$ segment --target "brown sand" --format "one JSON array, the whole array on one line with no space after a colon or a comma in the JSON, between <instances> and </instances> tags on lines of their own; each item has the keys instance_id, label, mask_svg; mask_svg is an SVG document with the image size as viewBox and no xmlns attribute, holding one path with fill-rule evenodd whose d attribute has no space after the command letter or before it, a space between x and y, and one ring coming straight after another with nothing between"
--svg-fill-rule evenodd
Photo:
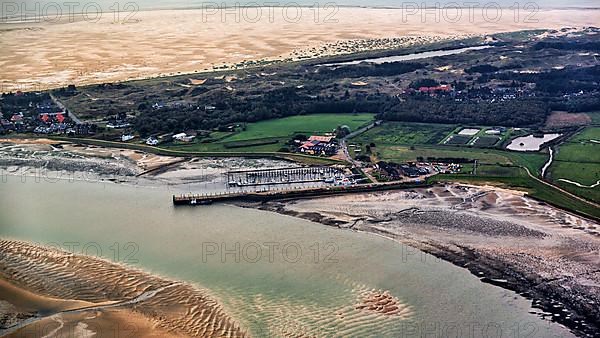
<instances>
[{"instance_id":1,"label":"brown sand","mask_svg":"<svg viewBox=\"0 0 600 338\"><path fill-rule=\"evenodd\" d=\"M139 271L96 258L70 254L66 252L49 248L43 248L23 242L7 240L0 240L0 279L4 280L0 295L3 301L9 303L12 311L26 314L16 319L24 319L33 317L36 321L15 326L14 319L4 328L15 334L14 329L24 330L35 329L41 323L49 327L56 324L56 330L61 330L65 323L83 323L90 326L85 320L91 320L101 326L103 322L115 324L110 318L117 315L117 321L123 319L129 324L129 312L135 312L140 326L145 332L157 326L159 332L166 332L178 336L224 337L241 337L247 334L225 313L221 305L205 291L183 283L173 282ZM114 310L124 311L119 313L115 314Z\"/></svg>"},{"instance_id":2,"label":"brown sand","mask_svg":"<svg viewBox=\"0 0 600 338\"><path fill-rule=\"evenodd\" d=\"M78 85L107 82L164 75L202 71L226 64L230 65L247 60L270 60L288 58L295 59L385 48L395 45L380 41L356 41L349 43L340 41L381 38L413 37L394 44L398 46L430 42L442 38L455 38L459 36L540 28L581 27L595 25L600 21L600 10L551 10L539 12L535 18L537 22L524 23L524 16L516 22L512 13L505 11L497 22L486 21L478 11L470 23L468 11L455 23L428 17L423 24L420 14L404 17L401 9L340 8L333 18L334 22L324 22L329 12L322 12L317 21L313 12L305 8L298 22L285 21L281 9L275 9L272 22L269 18L269 9L263 8L264 14L257 23L242 19L237 22L230 16L223 20L220 14L208 15L204 23L202 10L149 11L137 13L131 23L115 23L112 15L104 15L99 22L69 21L65 18L59 23L0 24L0 77L4 91L45 89L73 83Z\"/></svg>"},{"instance_id":3,"label":"brown sand","mask_svg":"<svg viewBox=\"0 0 600 338\"><path fill-rule=\"evenodd\" d=\"M379 290L375 291L372 290L364 293L359 304L356 305L356 309L391 316L401 316L410 311L408 307L402 303L387 291L383 291Z\"/></svg>"}]
</instances>

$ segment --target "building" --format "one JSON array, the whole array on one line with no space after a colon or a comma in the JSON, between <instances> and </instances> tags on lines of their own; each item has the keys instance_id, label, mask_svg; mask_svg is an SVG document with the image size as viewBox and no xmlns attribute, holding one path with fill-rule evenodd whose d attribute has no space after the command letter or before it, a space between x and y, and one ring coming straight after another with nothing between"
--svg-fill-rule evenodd
<instances>
[{"instance_id":1,"label":"building","mask_svg":"<svg viewBox=\"0 0 600 338\"><path fill-rule=\"evenodd\" d=\"M135 138L135 136L128 134L121 136L121 140L122 142L126 142L131 140Z\"/></svg>"},{"instance_id":2,"label":"building","mask_svg":"<svg viewBox=\"0 0 600 338\"><path fill-rule=\"evenodd\" d=\"M151 146L155 146L159 144L159 140L157 138L153 137L149 137L149 139L148 137L145 143L146 143L146 144Z\"/></svg>"},{"instance_id":3,"label":"building","mask_svg":"<svg viewBox=\"0 0 600 338\"><path fill-rule=\"evenodd\" d=\"M316 136L314 135L309 137L307 141L306 141L298 148L299 152L314 155L322 155L331 156L337 154L338 147L334 140L334 136Z\"/></svg>"},{"instance_id":4,"label":"building","mask_svg":"<svg viewBox=\"0 0 600 338\"><path fill-rule=\"evenodd\" d=\"M441 86L427 87L421 87L417 90L421 93L430 94L445 93L449 93L452 89L453 88L449 85L439 85Z\"/></svg>"},{"instance_id":5,"label":"building","mask_svg":"<svg viewBox=\"0 0 600 338\"><path fill-rule=\"evenodd\" d=\"M122 121L113 121L115 122L111 122L107 123L106 127L110 129L121 129L130 127L131 125L130 123Z\"/></svg>"},{"instance_id":6,"label":"building","mask_svg":"<svg viewBox=\"0 0 600 338\"><path fill-rule=\"evenodd\" d=\"M405 176L413 178L421 176L428 175L430 171L426 168L419 167L412 165L401 165L400 168L403 173Z\"/></svg>"},{"instance_id":7,"label":"building","mask_svg":"<svg viewBox=\"0 0 600 338\"><path fill-rule=\"evenodd\" d=\"M197 136L193 135L189 135L185 133L179 133L172 136L173 140L183 142L192 142L195 138Z\"/></svg>"}]
</instances>

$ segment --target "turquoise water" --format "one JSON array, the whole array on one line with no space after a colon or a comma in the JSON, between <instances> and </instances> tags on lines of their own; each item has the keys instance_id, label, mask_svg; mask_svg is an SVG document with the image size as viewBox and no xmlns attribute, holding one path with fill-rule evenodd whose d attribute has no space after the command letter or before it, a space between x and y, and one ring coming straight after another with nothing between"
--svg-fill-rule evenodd
<instances>
[{"instance_id":1,"label":"turquoise water","mask_svg":"<svg viewBox=\"0 0 600 338\"><path fill-rule=\"evenodd\" d=\"M31 178L4 177L0 184L0 236L71 248L75 252L101 256L173 279L186 281L207 289L223 303L227 311L256 336L279 336L290 333L305 333L320 336L340 336L417 337L427 331L446 336L465 336L469 332L476 332L475 336L512 337L533 333L531 337L570 336L567 330L529 313L530 302L512 292L480 282L466 270L392 241L372 235L336 229L278 214L223 205L176 208L171 206L171 189L82 182L36 182ZM400 317L366 314L354 309L362 292L372 289L388 291L403 304L406 310Z\"/></svg>"}]
</instances>

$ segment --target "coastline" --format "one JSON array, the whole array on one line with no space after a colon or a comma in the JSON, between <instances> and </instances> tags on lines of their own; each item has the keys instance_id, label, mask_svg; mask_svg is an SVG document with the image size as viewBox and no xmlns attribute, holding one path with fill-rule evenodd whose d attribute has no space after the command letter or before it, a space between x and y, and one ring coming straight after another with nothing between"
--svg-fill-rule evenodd
<instances>
[{"instance_id":1,"label":"coastline","mask_svg":"<svg viewBox=\"0 0 600 338\"><path fill-rule=\"evenodd\" d=\"M305 13L297 21L286 20L278 10L271 21L267 8L258 22L223 20L218 12L203 19L201 9L146 11L136 13L135 22L117 25L109 15L96 22L77 21L54 24L37 23L12 24L0 24L0 42L5 47L0 54L4 67L2 73L4 91L44 90L73 84L77 86L179 75L200 76L204 73L222 70L239 70L253 66L262 66L268 63L295 61L375 50L396 49L458 39L466 37L524 30L593 26L600 21L600 10L579 9L541 10L537 22L516 22L508 12L497 22L489 22L477 15L474 21L465 19L458 22L422 22L421 15L415 14L404 20L400 9L351 7L340 7L336 13L334 21L323 22L329 12L321 12L316 23L313 11ZM95 42L92 44L81 40L82 35ZM47 61L39 63L39 56L48 57ZM177 34L173 34L173 26L178 28Z\"/></svg>"},{"instance_id":2,"label":"coastline","mask_svg":"<svg viewBox=\"0 0 600 338\"><path fill-rule=\"evenodd\" d=\"M600 273L597 269L600 249L600 236L584 232L589 227L599 228L598 224L582 219L549 206L540 206L535 200L530 200L521 193L502 188L494 200L499 201L513 194L514 214L506 213L507 206L493 206L491 194L496 194L488 187L455 185L384 193L363 194L341 197L324 197L309 200L293 199L277 202L255 203L234 203L241 207L254 208L300 218L346 230L373 234L417 249L468 270L483 282L514 291L533 301L533 311L543 318L562 324L580 336L595 337L600 326L600 311L596 305L600 303ZM429 190L441 195L444 189L454 192L460 191L467 192L462 198L448 197L442 198L445 207L432 208L433 199L440 203L439 195L427 202ZM552 220L544 216L544 210L532 212L517 203L528 203L533 208L554 209L555 213ZM379 208L372 203L382 198L386 201ZM441 225L441 217L448 225ZM533 222L526 221L528 217L533 218ZM480 217L473 210L485 215Z\"/></svg>"},{"instance_id":3,"label":"coastline","mask_svg":"<svg viewBox=\"0 0 600 338\"><path fill-rule=\"evenodd\" d=\"M600 263L600 224L538 202L526 197L524 192L483 186L453 185L447 184L433 187L305 199L292 199L262 203L234 203L238 206L261 209L344 229L377 235L415 248L468 270L482 281L514 291L532 300L536 313L566 326L583 336L599 326L600 311L593 305L600 303L600 292L594 291L600 283L597 267ZM172 157L167 161L120 149L74 146L65 148L60 153L80 155L88 160L75 156L77 165L63 168L68 171L91 166L106 183L140 184L151 187L180 187L187 189L195 181L200 186L219 177L222 169L234 166L277 166L278 162L235 159L204 159L199 162L191 160L171 165ZM54 154L53 145L38 141L32 144L13 145L43 159L20 159L33 168L40 163L49 163L45 154ZM112 180L101 172L106 171L110 175L112 167L102 168L103 158L114 160L116 153L120 169L131 168L120 180ZM159 170L138 178L136 174L148 170L140 162L159 166ZM18 173L29 172L20 161ZM55 319L45 318L50 323L55 323ZM113 315L117 322L121 313ZM84 161L84 167L78 166L79 161Z\"/></svg>"}]
</instances>

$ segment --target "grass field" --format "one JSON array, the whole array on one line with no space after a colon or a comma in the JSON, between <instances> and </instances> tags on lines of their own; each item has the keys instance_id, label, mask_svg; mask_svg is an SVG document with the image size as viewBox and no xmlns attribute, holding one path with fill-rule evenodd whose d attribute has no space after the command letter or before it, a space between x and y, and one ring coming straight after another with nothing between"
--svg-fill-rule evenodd
<instances>
[{"instance_id":1,"label":"grass field","mask_svg":"<svg viewBox=\"0 0 600 338\"><path fill-rule=\"evenodd\" d=\"M376 144L401 144L406 145L429 144L437 144L457 127L452 125L416 123L392 122L387 122L352 139L352 143L359 143L368 144L372 142Z\"/></svg>"},{"instance_id":2,"label":"grass field","mask_svg":"<svg viewBox=\"0 0 600 338\"><path fill-rule=\"evenodd\" d=\"M549 171L549 178L557 185L568 191L596 202L600 201L600 186L592 188L580 187L574 184L559 180L564 179L575 182L585 186L591 186L600 180L600 144L591 142L591 140L596 140L600 141L600 127L594 127L592 126L575 135L558 147L557 153L554 161Z\"/></svg>"},{"instance_id":3,"label":"grass field","mask_svg":"<svg viewBox=\"0 0 600 338\"><path fill-rule=\"evenodd\" d=\"M288 117L280 119L263 121L247 124L246 130L236 133L230 133L216 132L211 134L211 139L217 139L212 142L202 142L202 140L187 144L165 144L160 147L181 151L202 152L245 152L249 153L262 152L278 152L295 134L321 134L332 131L340 125L347 125L351 130L355 130L373 121L374 114L314 114Z\"/></svg>"},{"instance_id":4,"label":"grass field","mask_svg":"<svg viewBox=\"0 0 600 338\"><path fill-rule=\"evenodd\" d=\"M600 125L600 112L594 112L590 113L586 113L591 117L592 121L592 124L599 125Z\"/></svg>"},{"instance_id":5,"label":"grass field","mask_svg":"<svg viewBox=\"0 0 600 338\"><path fill-rule=\"evenodd\" d=\"M320 134L333 131L337 127L341 125L346 125L353 131L373 121L374 114L315 114L313 115L307 115L293 116L279 119L262 121L248 124L246 130L233 135L222 140L224 142L280 137L288 137L297 134Z\"/></svg>"},{"instance_id":6,"label":"grass field","mask_svg":"<svg viewBox=\"0 0 600 338\"><path fill-rule=\"evenodd\" d=\"M464 158L470 160L476 160L481 164L488 164L496 166L510 165L527 167L534 174L539 174L541 168L547 160L549 154L541 153L522 153L505 151L500 149L493 149L473 147L464 145L474 137L481 137L483 144L499 143L499 139L509 134L508 130L501 136L490 136L484 133L490 127L476 127L480 130L476 136L465 136L456 134L465 127L457 125L416 123L386 122L381 125L367 132L352 139L350 143L362 144L363 154L365 149L364 145L375 143L376 147L372 149L372 153L380 160L399 162L415 161L419 158L425 159L430 158ZM453 139L447 144L443 144L449 137ZM452 145L456 141L461 145Z\"/></svg>"},{"instance_id":7,"label":"grass field","mask_svg":"<svg viewBox=\"0 0 600 338\"><path fill-rule=\"evenodd\" d=\"M560 146L557 153L556 158L557 161L571 162L586 163L600 163L600 144L595 144L590 142L586 143L573 143L569 142Z\"/></svg>"},{"instance_id":8,"label":"grass field","mask_svg":"<svg viewBox=\"0 0 600 338\"><path fill-rule=\"evenodd\" d=\"M547 159L547 154L537 153L522 153L510 152L492 149L484 149L444 146L430 146L426 145L416 146L378 145L374 151L383 160L399 162L414 161L419 157L428 158L428 157L443 158L465 158L471 160L477 160L482 164L523 166L529 168L532 173L538 173Z\"/></svg>"}]
</instances>

